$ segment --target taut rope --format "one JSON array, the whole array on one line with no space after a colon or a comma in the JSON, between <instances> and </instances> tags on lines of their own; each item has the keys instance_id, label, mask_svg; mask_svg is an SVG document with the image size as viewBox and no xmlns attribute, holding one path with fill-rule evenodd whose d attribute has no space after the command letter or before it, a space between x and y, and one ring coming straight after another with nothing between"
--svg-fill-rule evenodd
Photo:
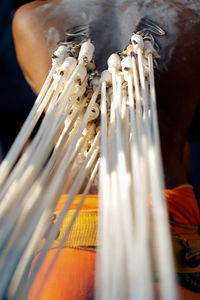
<instances>
[{"instance_id":1,"label":"taut rope","mask_svg":"<svg viewBox=\"0 0 200 300\"><path fill-rule=\"evenodd\" d=\"M84 193L75 213L65 232L47 272L46 277L67 239L84 201L92 185L97 189L96 180L100 178L100 195L98 247L96 299L135 299L139 300L154 299L153 282L155 278L160 281L160 299L177 299L175 287L175 278L169 234L166 205L162 194L163 186L163 175L160 152L153 68L153 59L157 54L150 39L140 32L131 36L131 43L127 49L119 55L113 53L108 60L108 69L98 76L93 62L94 47L90 40L78 46L72 57L72 48L61 45L54 54L52 60L52 68L30 114L9 153L0 168L0 277L0 299L26 299L28 293L45 257L57 235L76 195ZM49 230L49 224L60 197L68 186L67 200L53 227ZM38 120L46 108L46 112L41 125L34 139L29 143L30 136ZM30 267L41 240L46 237L35 265L30 272Z\"/></svg>"}]
</instances>

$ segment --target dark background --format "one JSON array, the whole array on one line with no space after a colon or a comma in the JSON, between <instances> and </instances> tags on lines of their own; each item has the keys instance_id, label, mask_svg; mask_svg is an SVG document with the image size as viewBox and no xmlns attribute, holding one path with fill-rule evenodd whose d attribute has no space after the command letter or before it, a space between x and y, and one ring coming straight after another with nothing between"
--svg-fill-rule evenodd
<instances>
[{"instance_id":1,"label":"dark background","mask_svg":"<svg viewBox=\"0 0 200 300\"><path fill-rule=\"evenodd\" d=\"M35 100L35 96L28 84L26 82L19 66L17 62L12 35L12 20L16 8L23 4L32 1L21 1L1 0L0 3L0 74L0 161L4 158L11 145L22 125Z\"/></svg>"}]
</instances>

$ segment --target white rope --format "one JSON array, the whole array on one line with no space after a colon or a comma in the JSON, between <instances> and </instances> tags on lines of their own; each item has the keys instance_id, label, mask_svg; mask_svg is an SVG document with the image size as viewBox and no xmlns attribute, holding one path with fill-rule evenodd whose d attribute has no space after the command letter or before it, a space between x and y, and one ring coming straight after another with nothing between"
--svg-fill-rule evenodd
<instances>
[{"instance_id":1,"label":"white rope","mask_svg":"<svg viewBox=\"0 0 200 300\"><path fill-rule=\"evenodd\" d=\"M133 197L134 213L135 241L133 247L136 253L131 265L133 269L135 274L139 274L136 278L137 282L136 287L138 288L133 288L132 295L135 299L153 299L153 295L151 283L152 282L151 273L151 263L149 255L149 239L148 241L149 233L149 221L148 209L147 205L146 198L147 193L145 185L141 185L141 179L143 179L140 162L140 151L138 141L139 137L137 132L136 119L136 113L134 108L133 85L131 73L128 76L129 105L130 111L131 141L132 176L133 184ZM141 288L145 285L146 287L145 289ZM141 254L137 256L137 252Z\"/></svg>"},{"instance_id":2,"label":"white rope","mask_svg":"<svg viewBox=\"0 0 200 300\"><path fill-rule=\"evenodd\" d=\"M56 261L60 252L64 246L67 240L78 215L91 186L94 179L97 173L99 166L99 159L98 159L92 172L91 171L91 176L83 193L83 195L72 218L60 242L52 260L51 259L51 264L49 265L47 270L44 275L44 278L40 285L40 289L39 287L38 292L35 296L35 299L38 299L41 292L46 280L48 280L48 276L49 276ZM93 157L92 156L88 163L88 166L85 167L88 169L88 174L90 171L90 165L92 165L94 160L95 160L98 153L99 152L95 151ZM69 194L67 201L69 201L69 200L74 197ZM78 181L80 182L79 178Z\"/></svg>"},{"instance_id":3,"label":"white rope","mask_svg":"<svg viewBox=\"0 0 200 300\"><path fill-rule=\"evenodd\" d=\"M26 293L30 288L37 273L52 243L56 237L60 227L66 215L66 214L70 207L72 202L73 201L81 186L84 178L83 173L85 170L85 168L89 159L91 155L93 155L92 160L97 153L93 153L93 151L99 139L99 133L98 133L89 152L87 157L82 166L80 171L73 184L70 192L66 202L65 203L58 217L54 226L49 233L44 246L35 264L30 276L29 281L28 281L26 286L24 286L24 290L22 296L22 300L23 298L23 294L26 298Z\"/></svg>"},{"instance_id":4,"label":"white rope","mask_svg":"<svg viewBox=\"0 0 200 300\"><path fill-rule=\"evenodd\" d=\"M105 199L109 200L105 193L109 191L104 189L105 180L100 181L100 188L103 192L101 208L106 210L101 212L101 232L102 242L108 245L103 245L98 264L100 272L98 282L101 288L97 293L96 299L154 299L152 271L158 271L161 286L160 299L166 299L170 297L176 300L175 280L172 256L170 251L168 220L166 210L166 204L164 207L162 192L163 186L162 179L160 153L155 105L155 92L152 69L151 48L147 53L150 66L148 70L148 62L143 56L144 43L141 35L133 35L132 40L134 54L124 59L122 67L124 78L127 81L130 113L130 127L126 128L130 135L130 153L126 150L123 141L121 110L125 111L121 101L122 86L121 75L117 75L121 71L120 62L116 55L111 55L108 62L108 70L112 73L111 112L111 123L109 132L102 131L103 170L110 180L110 193L109 205L104 203ZM108 148L111 156L105 154L106 144L104 134L110 136ZM159 257L156 265L152 260L150 252L153 251L153 257ZM128 180L131 176L133 189L129 189ZM157 242L162 240L164 235L165 243L158 247ZM150 236L156 244L156 249L151 245ZM153 225L150 221L150 214L153 214ZM150 194L152 199L152 208L149 200ZM163 211L158 218L159 210ZM109 218L107 210L111 211ZM131 168L127 168L132 161ZM111 226L115 227L115 234ZM108 167L110 161L112 166ZM135 92L134 98L133 87Z\"/></svg>"},{"instance_id":5,"label":"white rope","mask_svg":"<svg viewBox=\"0 0 200 300\"><path fill-rule=\"evenodd\" d=\"M48 88L52 79L54 73L59 64L63 61L66 54L66 47L60 46L55 53L56 58L52 62L52 67L38 96L31 111L13 145L9 151L6 157L0 166L0 188L4 181L10 172L14 165L22 150L41 115L49 100L50 95L52 90ZM43 99L46 93L45 100Z\"/></svg>"},{"instance_id":6,"label":"white rope","mask_svg":"<svg viewBox=\"0 0 200 300\"><path fill-rule=\"evenodd\" d=\"M156 257L158 260L158 270L160 279L160 283L161 287L160 292L161 299L176 299L177 296L175 288L175 284L174 269L172 261L172 254L170 250L171 248L169 237L168 219L167 217L165 201L163 198L162 192L164 185L162 181L161 181L163 177L161 171L162 167L158 165L159 161L156 159L159 149L157 152L153 143L151 133L150 122L148 112L148 101L143 64L144 66L142 52L143 44L137 44L136 52L138 56L138 63L140 78L142 94L144 103L145 123L145 129L147 137L148 147L149 178L150 180L152 195L152 214L153 212L155 231L154 230L155 238L155 247ZM159 242L162 240L164 242ZM163 236L165 237L163 240Z\"/></svg>"},{"instance_id":7,"label":"white rope","mask_svg":"<svg viewBox=\"0 0 200 300\"><path fill-rule=\"evenodd\" d=\"M105 212L100 219L102 222L101 226L105 226L105 228L108 228L107 222L110 220L108 218L110 206L110 187L109 166L108 164L109 160L108 153L107 128L107 124L108 98L106 89L111 82L111 76L109 72L104 71L101 76L102 85L101 88L101 130L102 134L101 143L101 152L100 175L100 196L104 201L101 202L102 206L99 207L99 215L103 211ZM103 257L98 261L97 270L97 276L99 273L103 274L101 283L99 278L97 278L96 291L97 297L98 295L97 291L103 291L107 284L107 278L109 274L108 270L110 258L109 259L110 253L107 248L109 244L108 241L109 236L106 230L102 230L99 234L99 238L102 242L102 251L98 254ZM100 297L97 299L106 299L107 295L102 295L104 297ZM105 266L100 262L106 261ZM107 287L105 290L108 291Z\"/></svg>"},{"instance_id":8,"label":"white rope","mask_svg":"<svg viewBox=\"0 0 200 300\"><path fill-rule=\"evenodd\" d=\"M51 71L22 130L7 157L0 167L0 201L0 299L25 299L49 250L76 195L83 189L83 196L50 264L36 296L37 299L68 236L100 166L100 183L99 226L98 241L101 245L98 252L95 299L102 300L117 300L126 299L149 300L154 299L153 274L157 272L160 285L160 300L177 299L173 262L169 234L166 204L162 194L164 185L160 149L153 68L153 59L157 54L150 41L143 41L142 35L134 34L131 39L132 43L132 56L122 53L123 59L115 53L108 58L108 69L101 74L101 81L96 76L91 82L87 70L93 58L94 47L90 40L83 44L77 59L67 56L66 48L62 46L54 53ZM39 244L49 227L49 222L61 195L67 188L68 194L65 204L54 225L49 231L36 263L30 273L30 266ZM32 142L26 147L24 147L40 116L46 107L46 114L38 131ZM101 151L98 145L101 137Z\"/></svg>"},{"instance_id":9,"label":"white rope","mask_svg":"<svg viewBox=\"0 0 200 300\"><path fill-rule=\"evenodd\" d=\"M163 280L163 286L161 292L163 299L167 299L167 293L170 299L177 299L177 292L174 284L175 280L174 264L173 262L171 242L170 238L169 229L168 216L167 212L166 203L162 191L164 187L163 178L163 173L161 161L160 146L158 130L157 114L155 92L153 69L152 53L150 53L148 57L149 62L150 74L150 87L151 95L150 93L151 104L151 108L153 124L154 142L154 163L157 168L156 173L152 174L151 176L155 175L158 182L156 187L155 183L152 179L152 191L155 187L156 200L152 199L155 203L151 202L154 206L154 212L155 220L157 217L157 225L155 221L155 230L158 231L156 236L157 240L155 243L156 251L160 257L157 257L159 261L158 264L160 268L161 286ZM161 236L166 236L161 244ZM166 251L165 255L163 251Z\"/></svg>"},{"instance_id":10,"label":"white rope","mask_svg":"<svg viewBox=\"0 0 200 300\"><path fill-rule=\"evenodd\" d=\"M82 122L77 126L75 139L69 149L62 148L68 138L70 130L73 130L73 121L79 112L79 118L86 103L84 99L77 105L75 105L71 115L67 117L77 98L82 96L85 91L86 83L85 77L87 72L83 72L83 68L86 63L84 60L88 53L83 52L83 58L80 58L78 65L68 80L63 91L59 96L61 83L65 73L58 77L50 87L47 92L48 98L52 94L51 103L48 107L45 118L39 131L28 149L28 156L26 151L19 162L6 183L9 191L5 187L1 193L3 201L0 204L5 206L2 212L1 223L3 225L1 233L4 237L1 244L4 249L1 253L1 269L3 273L4 266L7 266L4 278L1 282L1 296L5 292L5 288L13 273L16 263L17 256L22 255L27 242L30 241L29 251L25 252L25 260L29 262L34 252L38 242L42 237L44 230L39 225L40 231L34 229L45 206L43 201L40 206L40 213L37 202L44 193L44 188L48 186L48 178L52 180L52 173L57 174L60 169L59 165L62 159L64 163L66 155L68 155L68 173L70 170L69 162L71 161L71 168L76 159L76 155L80 153L80 147L74 146L80 144L80 136L86 125L87 120L98 94L98 89L96 90L87 110L86 115ZM51 158L43 170L42 165L50 154L55 144L56 145ZM56 143L65 122L66 118L69 118L64 129L64 135L60 136L59 147ZM12 257L12 243L19 244L18 250L18 254L14 251L15 255ZM21 259L17 273L21 272L21 281L23 278L23 273L20 269L20 265L24 262L24 258ZM15 193L12 199L8 199L9 194ZM76 84L76 76L78 76L80 86ZM87 127L88 135L91 129L94 125ZM49 208L51 201L46 200L46 204ZM6 259L11 254L11 258L8 264ZM28 180L30 180L30 191L28 191ZM9 179L13 187L9 190ZM9 241L5 241L9 234L11 234ZM14 221L8 218L9 215L14 217ZM62 154L63 158L59 158L60 149ZM32 240L28 241L35 230ZM24 187L28 192L27 196L23 189ZM38 175L33 176L33 169ZM82 138L83 145L87 142ZM41 173L39 180L35 179ZM70 105L66 104L70 98ZM25 168L25 175L21 171ZM4 212L8 213L4 219ZM43 227L46 228L45 222L43 222ZM17 184L12 183L13 178ZM51 93L56 85L56 90ZM75 91L72 91L75 83ZM25 271L26 267L24 264L23 268ZM23 236L23 232L28 237ZM65 60L61 67L67 61ZM4 226L6 231L2 230ZM21 172L23 176L20 178ZM84 149L88 148L84 146ZM17 225L14 229L15 224ZM71 98L70 96L72 90Z\"/></svg>"},{"instance_id":11,"label":"white rope","mask_svg":"<svg viewBox=\"0 0 200 300\"><path fill-rule=\"evenodd\" d=\"M21 186L25 186L23 182L26 182L26 188L28 188L28 175L33 180L33 171L38 172L40 169L46 158L46 157L51 150L59 133L59 129L62 125L64 116L62 116L62 112L67 103L68 100L73 87L72 83L79 70L80 66L82 67L82 61L77 67L72 75L70 79L71 85L67 85L63 92L60 96L58 100L58 105L65 97L65 100L63 104L60 112L61 116L55 119L55 113L58 107L55 107L53 111L48 110L47 115L36 137L33 142L27 150L25 154L20 161L11 176L8 180L1 192L0 197L5 190L7 191L7 197L4 196L4 200L0 203L1 211L0 216L5 214L5 210L9 208L9 204L12 204L13 198L17 198L17 191L22 190ZM23 178L19 182L18 178L27 165L27 161L30 167L26 169L26 174L23 174ZM49 131L49 124L53 125L55 123L52 130ZM43 149L43 156L38 154L41 154L41 146ZM57 87L57 92L59 89L59 84ZM53 97L52 102L56 99ZM38 150L35 149L36 145Z\"/></svg>"}]
</instances>

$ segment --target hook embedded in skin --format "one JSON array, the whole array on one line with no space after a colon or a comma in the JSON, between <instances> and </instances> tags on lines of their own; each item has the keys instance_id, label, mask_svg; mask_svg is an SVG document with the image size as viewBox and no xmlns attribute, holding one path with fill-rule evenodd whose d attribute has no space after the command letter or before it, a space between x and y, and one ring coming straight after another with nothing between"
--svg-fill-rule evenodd
<instances>
[{"instance_id":1,"label":"hook embedded in skin","mask_svg":"<svg viewBox=\"0 0 200 300\"><path fill-rule=\"evenodd\" d=\"M145 38L143 39L147 39L149 38L152 42L156 49L157 50L161 49L158 43L155 38L157 36L161 37L165 35L166 35L165 31L159 26L152 21L146 17L144 17L144 19L143 17L139 23L136 28L138 31L137 33L142 35Z\"/></svg>"},{"instance_id":2,"label":"hook embedded in skin","mask_svg":"<svg viewBox=\"0 0 200 300\"><path fill-rule=\"evenodd\" d=\"M158 42L156 41L154 36L150 33L148 32L150 31L146 31L144 35L144 42L145 40L149 40L153 43L152 44L157 52L158 52L162 49L161 48Z\"/></svg>"},{"instance_id":3,"label":"hook embedded in skin","mask_svg":"<svg viewBox=\"0 0 200 300\"><path fill-rule=\"evenodd\" d=\"M166 34L164 30L159 26L153 22L153 21L146 17L142 18L136 28L137 28L138 31L141 31L145 33L147 31L148 31L153 34L160 36L164 36Z\"/></svg>"},{"instance_id":4,"label":"hook embedded in skin","mask_svg":"<svg viewBox=\"0 0 200 300\"><path fill-rule=\"evenodd\" d=\"M67 36L71 38L71 37L74 38L82 36L85 36L85 33L81 31L77 31L79 32L71 33L67 33Z\"/></svg>"},{"instance_id":5,"label":"hook embedded in skin","mask_svg":"<svg viewBox=\"0 0 200 300\"><path fill-rule=\"evenodd\" d=\"M87 36L87 37L89 36L88 27L87 28L86 26L82 28L73 32L69 32L67 31L64 33L68 36L76 37L77 35L77 37L80 36Z\"/></svg>"},{"instance_id":6,"label":"hook embedded in skin","mask_svg":"<svg viewBox=\"0 0 200 300\"><path fill-rule=\"evenodd\" d=\"M84 24L86 25L80 24L82 25L76 25L69 28L65 31L65 35L66 35L63 39L59 40L57 44L59 45L61 44L70 42L76 40L77 42L80 38L82 40L79 42L82 42L89 39L90 29L90 25L88 24Z\"/></svg>"},{"instance_id":7,"label":"hook embedded in skin","mask_svg":"<svg viewBox=\"0 0 200 300\"><path fill-rule=\"evenodd\" d=\"M143 17L140 21L136 28L137 30L137 34L138 34L142 35L144 40L149 40L151 41L153 46L159 55L161 48L156 38L158 37L162 37L166 35L166 32L159 26L153 22L153 21L146 17ZM154 67L157 68L158 64L156 60L156 58L154 58Z\"/></svg>"},{"instance_id":8,"label":"hook embedded in skin","mask_svg":"<svg viewBox=\"0 0 200 300\"><path fill-rule=\"evenodd\" d=\"M74 32L74 30L85 30L86 28L89 29L89 24L82 24L78 25L75 25L68 28L65 32L65 33L73 31L71 32Z\"/></svg>"}]
</instances>

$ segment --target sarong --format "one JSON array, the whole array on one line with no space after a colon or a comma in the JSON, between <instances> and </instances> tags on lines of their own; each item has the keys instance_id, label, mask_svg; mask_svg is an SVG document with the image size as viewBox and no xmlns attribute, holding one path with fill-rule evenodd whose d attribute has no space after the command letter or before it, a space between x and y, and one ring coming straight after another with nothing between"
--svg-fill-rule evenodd
<instances>
[{"instance_id":1,"label":"sarong","mask_svg":"<svg viewBox=\"0 0 200 300\"><path fill-rule=\"evenodd\" d=\"M61 251L59 256L49 276L46 280L40 295L39 300L84 300L93 299L95 286L95 271L96 255L95 248L97 245L96 233L97 235L98 209L98 197L94 195L88 195L76 220L65 246ZM200 219L198 205L191 185L185 185L169 190L165 190L164 192L167 203L171 233L176 265L177 279L178 289L183 300L196 300L200 298L200 266L194 267L188 266L183 259L182 255L185 249L182 241L188 242L189 247L194 248L200 251L200 238L199 231ZM37 293L42 279L61 238L74 213L81 198L79 194L72 205L69 213L64 221L57 239L53 244L36 278L29 295L28 299L32 300ZM68 196L63 195L58 204L55 211L55 215L58 215ZM155 282L155 288L160 284Z\"/></svg>"}]
</instances>

